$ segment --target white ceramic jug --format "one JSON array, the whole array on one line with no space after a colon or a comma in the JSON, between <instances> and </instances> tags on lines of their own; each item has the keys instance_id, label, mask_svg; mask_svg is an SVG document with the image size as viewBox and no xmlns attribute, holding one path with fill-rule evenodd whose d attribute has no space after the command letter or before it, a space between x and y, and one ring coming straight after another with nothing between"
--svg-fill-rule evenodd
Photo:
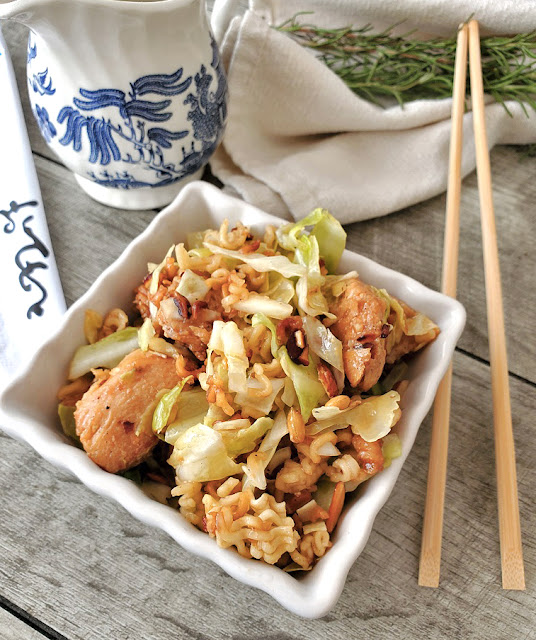
<instances>
[{"instance_id":1,"label":"white ceramic jug","mask_svg":"<svg viewBox=\"0 0 536 640\"><path fill-rule=\"evenodd\" d=\"M4 0L0 0L0 18L11 18L30 27L27 75L31 106L43 136L65 165L73 171L81 187L93 198L108 205L130 209L161 207L171 201L183 185L199 177L222 137L226 116L227 84L216 44L208 24L204 0Z\"/></svg>"}]
</instances>

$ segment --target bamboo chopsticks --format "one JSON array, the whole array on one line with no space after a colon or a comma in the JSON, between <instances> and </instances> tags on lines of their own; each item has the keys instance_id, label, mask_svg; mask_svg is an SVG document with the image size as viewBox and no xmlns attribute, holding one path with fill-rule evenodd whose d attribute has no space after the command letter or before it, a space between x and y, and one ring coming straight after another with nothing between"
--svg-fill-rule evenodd
<instances>
[{"instance_id":1,"label":"bamboo chopsticks","mask_svg":"<svg viewBox=\"0 0 536 640\"><path fill-rule=\"evenodd\" d=\"M484 98L481 63L479 28L476 20L471 20L468 25L462 25L458 35L453 100L446 224L442 291L455 297L458 253L463 104L465 95L467 50L468 46L477 170L481 215L492 387L499 522L503 588L521 590L525 588L510 399L502 295L492 192L491 174L485 122ZM448 442L448 430L452 368L450 367L438 390L434 410L431 447L419 574L419 585L437 587L439 583L442 528Z\"/></svg>"},{"instance_id":2,"label":"bamboo chopsticks","mask_svg":"<svg viewBox=\"0 0 536 640\"><path fill-rule=\"evenodd\" d=\"M507 359L501 283L492 191L491 172L485 122L484 97L481 64L479 29L477 21L473 20L469 24L469 53L471 92L473 107L473 120L483 243L486 295L494 422L494 429L502 576L502 588L523 590L525 586L518 498Z\"/></svg>"},{"instance_id":3,"label":"bamboo chopsticks","mask_svg":"<svg viewBox=\"0 0 536 640\"><path fill-rule=\"evenodd\" d=\"M422 538L418 585L438 588L439 582L445 487L446 481L452 371L452 363L437 390L434 407L427 487ZM445 232L441 292L452 297L456 297L459 235L459 217L461 186L462 131L465 99L468 29L465 23L458 32L456 53L450 140Z\"/></svg>"}]
</instances>

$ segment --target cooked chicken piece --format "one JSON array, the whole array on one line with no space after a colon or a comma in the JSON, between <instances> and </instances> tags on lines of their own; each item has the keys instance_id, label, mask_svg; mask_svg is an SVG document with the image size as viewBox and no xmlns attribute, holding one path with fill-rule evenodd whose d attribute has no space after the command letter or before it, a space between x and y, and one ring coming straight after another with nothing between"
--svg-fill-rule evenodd
<instances>
[{"instance_id":1,"label":"cooked chicken piece","mask_svg":"<svg viewBox=\"0 0 536 640\"><path fill-rule=\"evenodd\" d=\"M402 333L400 340L391 347L388 352L386 358L386 362L390 364L394 363L405 355L409 353L417 351L433 340L439 333L439 328L429 321L428 331L419 335L408 335ZM402 301L398 300L403 310L406 319L414 318L419 313ZM393 311L388 320L389 324L394 324L395 320L395 315Z\"/></svg>"},{"instance_id":2,"label":"cooked chicken piece","mask_svg":"<svg viewBox=\"0 0 536 640\"><path fill-rule=\"evenodd\" d=\"M137 288L134 302L143 318L151 317L149 302L154 305L156 313L152 320L153 326L158 335L163 335L184 345L202 362L206 357L206 348L210 337L213 321L222 319L222 314L212 309L220 307L221 295L214 300L209 299L210 304L204 301L197 301L192 304L182 295L175 290L181 278L176 276L168 287L161 284L157 293L153 295L149 294L150 279L148 278Z\"/></svg>"},{"instance_id":3,"label":"cooked chicken piece","mask_svg":"<svg viewBox=\"0 0 536 640\"><path fill-rule=\"evenodd\" d=\"M378 381L383 370L386 356L385 339L387 331L384 325L384 319L387 307L386 301L375 293L373 289L356 278L352 278L348 283L344 291L330 307L330 311L337 316L337 320L330 328L334 335L341 340L343 347L343 359L346 376L352 386L362 391L367 391Z\"/></svg>"},{"instance_id":4,"label":"cooked chicken piece","mask_svg":"<svg viewBox=\"0 0 536 640\"><path fill-rule=\"evenodd\" d=\"M128 469L142 462L149 454L158 441L151 429L151 417L158 392L163 389L172 389L178 382L179 378L177 374L174 359L151 352L136 350L128 355L111 371L109 376L103 376L97 379L76 405L75 415L76 431L87 454L94 462L107 471L114 473Z\"/></svg>"},{"instance_id":5,"label":"cooked chicken piece","mask_svg":"<svg viewBox=\"0 0 536 640\"><path fill-rule=\"evenodd\" d=\"M207 345L210 339L213 321L222 317L215 313L208 322L192 318L190 305L187 299L176 292L172 297L168 297L161 301L156 316L156 322L162 327L164 335L184 345L201 361L205 361ZM205 308L204 312L211 312Z\"/></svg>"}]
</instances>

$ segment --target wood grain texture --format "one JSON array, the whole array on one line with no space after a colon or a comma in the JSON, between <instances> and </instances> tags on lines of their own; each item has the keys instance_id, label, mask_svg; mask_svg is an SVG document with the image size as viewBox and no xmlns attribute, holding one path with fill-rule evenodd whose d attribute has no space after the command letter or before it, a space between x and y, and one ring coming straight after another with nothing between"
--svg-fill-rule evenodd
<instances>
[{"instance_id":1,"label":"wood grain texture","mask_svg":"<svg viewBox=\"0 0 536 640\"><path fill-rule=\"evenodd\" d=\"M274 640L370 637L382 639L523 640L536 636L536 511L534 507L535 449L531 419L536 409L536 399L526 383L513 380L512 393L517 439L522 524L524 532L528 591L504 592L501 588L496 506L488 367L464 355L455 356L449 473L446 499L441 589L425 590L416 585L429 439L429 419L425 422L390 499L378 517L366 548L351 570L339 603L330 615L318 621L303 620L285 611L264 594L236 582L210 562L189 555L167 536L140 523L115 504L93 494L79 482L40 459L30 448L1 435L0 480L5 498L0 506L0 584L4 596L71 640L139 640L193 639Z\"/></svg>"},{"instance_id":2,"label":"wood grain texture","mask_svg":"<svg viewBox=\"0 0 536 640\"><path fill-rule=\"evenodd\" d=\"M536 218L533 213L536 200L536 158L521 160L518 152L508 147L496 147L491 154L491 168L493 177L496 218L504 295L505 320L510 371L536 383L536 343L531 325L520 310L535 293L536 254L533 248L536 236ZM436 290L440 288L445 205L446 197L442 195L386 217L349 225L348 247L385 265L411 276ZM462 188L460 233L463 238L459 252L458 298L467 310L467 325L458 347L489 361L485 307L485 294L477 182L474 172L464 180Z\"/></svg>"},{"instance_id":3,"label":"wood grain texture","mask_svg":"<svg viewBox=\"0 0 536 640\"><path fill-rule=\"evenodd\" d=\"M41 634L30 627L24 622L5 610L0 608L0 631L2 640L43 640L43 636Z\"/></svg>"},{"instance_id":4,"label":"wood grain texture","mask_svg":"<svg viewBox=\"0 0 536 640\"><path fill-rule=\"evenodd\" d=\"M536 342L528 313L535 306L534 203L536 197L535 160L521 161L513 149L497 148L492 154L497 222L500 240L505 309L511 371L529 381L510 378L518 468L519 493L527 579L527 592L504 592L501 588L489 373L488 365L460 352L455 358L449 468L447 483L441 589L430 591L416 586L429 444L430 418L424 424L394 492L377 519L366 549L352 569L338 606L322 620L305 621L285 611L264 594L236 582L211 563L189 555L163 533L139 523L117 505L94 494L71 477L39 458L30 448L0 434L0 595L69 640L278 640L370 638L396 640L527 640L536 639L536 512L534 496L536 447L533 431ZM98 205L79 190L70 172L52 160L30 115L28 122L55 252L68 303L75 301L154 216L154 212L120 212ZM348 246L438 289L440 281L445 199L439 197L387 217L349 226ZM477 358L487 358L487 338L476 176L463 181L459 297L468 309L468 326L460 345ZM8 24L4 29L24 94L25 31ZM25 637L34 640L29 627Z\"/></svg>"}]
</instances>

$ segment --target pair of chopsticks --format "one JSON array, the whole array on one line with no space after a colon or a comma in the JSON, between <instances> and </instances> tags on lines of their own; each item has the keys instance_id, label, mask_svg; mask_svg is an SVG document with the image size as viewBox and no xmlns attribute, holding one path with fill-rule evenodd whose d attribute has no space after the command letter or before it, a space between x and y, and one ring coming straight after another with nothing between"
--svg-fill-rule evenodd
<instances>
[{"instance_id":1,"label":"pair of chopsticks","mask_svg":"<svg viewBox=\"0 0 536 640\"><path fill-rule=\"evenodd\" d=\"M448 179L442 285L442 292L452 297L456 297L459 233L459 220L461 181L462 125L465 98L467 55L469 49L471 93L483 246L492 388L500 545L503 589L523 590L525 586L510 399L503 308L489 156L485 123L484 98L478 21L472 20L460 28L458 34L455 67ZM435 400L419 573L419 586L437 587L439 583L444 500L446 475L452 370L452 363L439 387Z\"/></svg>"}]
</instances>

